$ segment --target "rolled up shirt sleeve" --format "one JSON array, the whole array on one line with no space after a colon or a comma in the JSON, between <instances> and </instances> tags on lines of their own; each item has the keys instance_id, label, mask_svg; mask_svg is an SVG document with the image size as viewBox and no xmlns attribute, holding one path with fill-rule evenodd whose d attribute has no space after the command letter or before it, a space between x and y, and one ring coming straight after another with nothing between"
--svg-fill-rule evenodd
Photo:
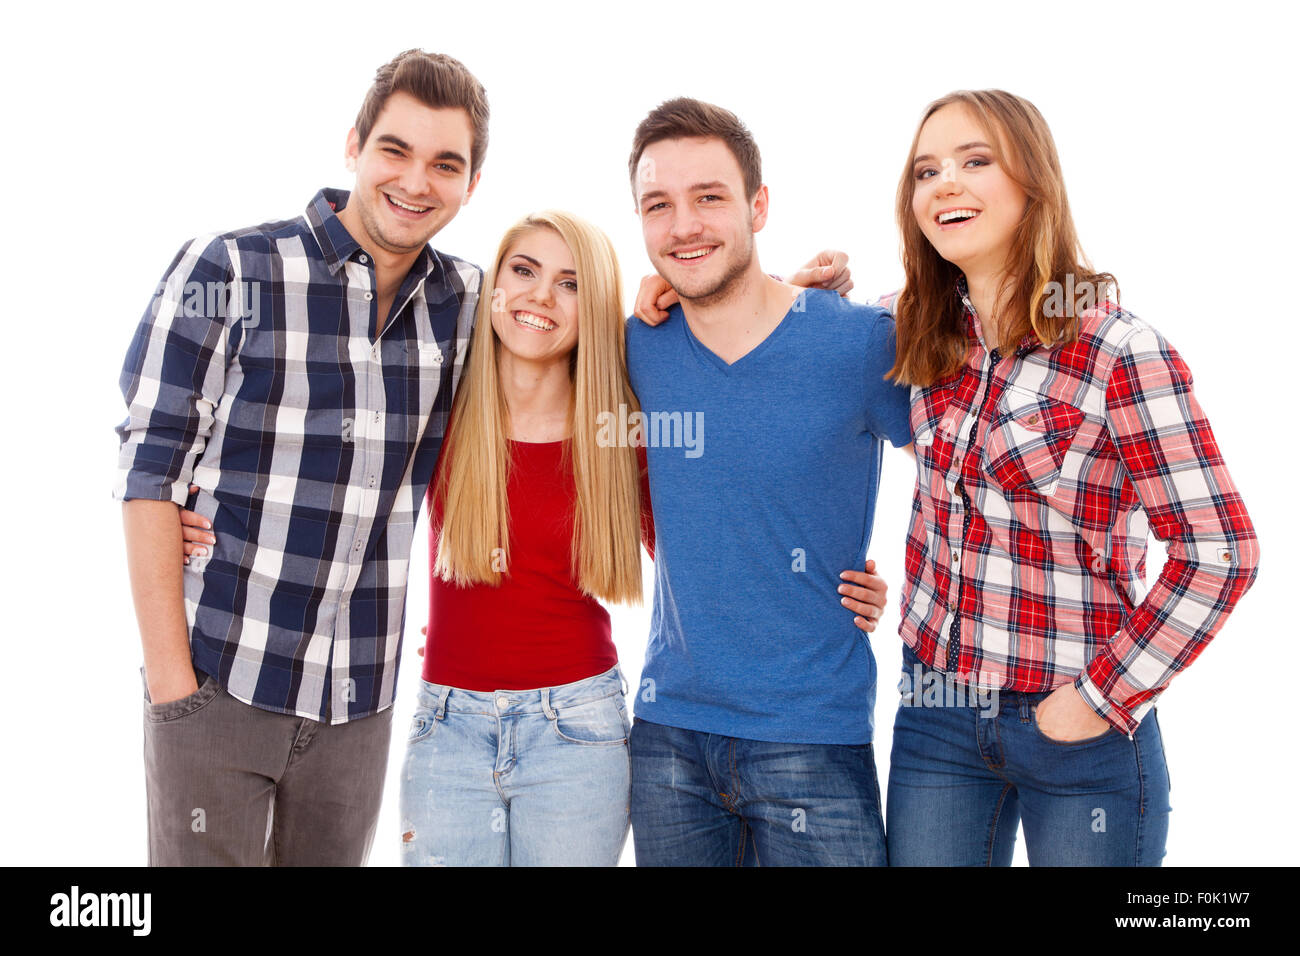
<instances>
[{"instance_id":1,"label":"rolled up shirt sleeve","mask_svg":"<svg viewBox=\"0 0 1300 956\"><path fill-rule=\"evenodd\" d=\"M190 241L175 256L135 332L123 366L120 383L129 416L116 428L120 441L119 462L114 497L123 501L133 499L168 500L184 505L196 462L204 450L224 389L229 349L239 334L242 308L227 245L222 239L209 237Z\"/></svg>"},{"instance_id":2,"label":"rolled up shirt sleeve","mask_svg":"<svg viewBox=\"0 0 1300 956\"><path fill-rule=\"evenodd\" d=\"M1191 663L1214 636L1257 575L1260 545L1243 501L1228 472L1205 414L1193 395L1191 374L1179 355L1151 328L1139 328L1130 335L1115 364L1106 386L1106 418L1111 437L1155 536L1167 544L1167 559L1157 581L1114 636L1079 675L1076 686L1096 712L1121 731L1130 735L1174 675Z\"/></svg>"}]
</instances>

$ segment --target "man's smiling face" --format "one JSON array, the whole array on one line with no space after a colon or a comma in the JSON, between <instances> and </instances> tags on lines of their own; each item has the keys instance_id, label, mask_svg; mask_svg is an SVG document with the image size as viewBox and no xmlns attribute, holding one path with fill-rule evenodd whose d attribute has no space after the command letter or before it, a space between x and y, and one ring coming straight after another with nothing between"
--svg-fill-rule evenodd
<instances>
[{"instance_id":1,"label":"man's smiling face","mask_svg":"<svg viewBox=\"0 0 1300 956\"><path fill-rule=\"evenodd\" d=\"M733 153L721 139L711 137L661 140L646 147L638 164L637 197L646 250L655 268L683 300L693 300L702 304L725 298L731 285L749 268L754 258L754 233L761 229L766 217L766 192L763 186L752 199L746 195L743 173Z\"/></svg>"},{"instance_id":2,"label":"man's smiling face","mask_svg":"<svg viewBox=\"0 0 1300 956\"><path fill-rule=\"evenodd\" d=\"M363 146L355 130L349 132L346 155L356 170L356 183L341 218L362 245L397 255L417 253L440 229L453 219L472 194L480 175L468 172L473 133L468 114L461 108L431 108L405 92L394 92L387 100Z\"/></svg>"}]
</instances>

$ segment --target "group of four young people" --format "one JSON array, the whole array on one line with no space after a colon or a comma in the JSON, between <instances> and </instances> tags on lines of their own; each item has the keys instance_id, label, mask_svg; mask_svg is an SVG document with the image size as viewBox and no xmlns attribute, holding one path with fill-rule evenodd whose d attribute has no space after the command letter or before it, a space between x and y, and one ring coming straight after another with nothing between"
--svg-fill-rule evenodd
<instances>
[{"instance_id":1,"label":"group of four young people","mask_svg":"<svg viewBox=\"0 0 1300 956\"><path fill-rule=\"evenodd\" d=\"M824 256L795 276L807 292L762 273L753 245L769 211L757 144L733 113L689 98L662 103L638 127L628 170L655 276L643 283L636 319L624 323L620 270L607 237L561 211L527 216L507 232L486 275L426 245L473 193L487 144L483 88L453 59L410 51L381 68L347 143L355 189L319 193L305 217L196 241L180 252L132 345L122 379L131 416L120 430L129 555L144 648L151 862L363 862L374 832L386 753L411 535L422 499L430 511L430 613L423 673L402 776L402 859L409 864L615 864L632 823L638 864L1008 864L1021 818L1032 863L1156 864L1164 853L1168 782L1153 701L1214 634L1255 573L1258 545L1179 358L1157 333L1117 306L1078 249L1051 136L1033 105L1002 91L953 93L926 108L897 193L906 283L882 308L849 304L846 274ZM883 441L915 448L917 475L903 589L904 698L896 719L885 830L871 744L876 675L869 641L885 597L867 559ZM656 561L652 629L631 723L604 602L640 599L642 542ZM196 279L264 300L253 324L245 303L192 315L181 294ZM1156 586L1142 594L1147 525L1172 548ZM994 692L992 707L920 689L960 680ZM1101 293L1084 302L1052 295L1065 282Z\"/></svg>"}]
</instances>

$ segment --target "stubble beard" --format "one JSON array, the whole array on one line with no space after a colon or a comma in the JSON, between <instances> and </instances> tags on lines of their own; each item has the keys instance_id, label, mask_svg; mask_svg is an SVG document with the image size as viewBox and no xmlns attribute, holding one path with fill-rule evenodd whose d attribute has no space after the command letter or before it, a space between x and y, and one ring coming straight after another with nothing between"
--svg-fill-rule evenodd
<instances>
[{"instance_id":1,"label":"stubble beard","mask_svg":"<svg viewBox=\"0 0 1300 956\"><path fill-rule=\"evenodd\" d=\"M407 246L401 245L393 241L386 232L379 218L379 212L369 202L361 202L358 210L363 227L370 238L377 246L387 252L398 255L402 255L418 251L428 243L437 230L419 240L416 244ZM385 202L381 192L379 202Z\"/></svg>"},{"instance_id":2,"label":"stubble beard","mask_svg":"<svg viewBox=\"0 0 1300 956\"><path fill-rule=\"evenodd\" d=\"M754 254L753 236L751 232L747 248L739 254L729 269L711 286L695 294L673 287L680 300L691 302L696 307L711 307L725 302L733 296L741 278L753 262Z\"/></svg>"}]
</instances>

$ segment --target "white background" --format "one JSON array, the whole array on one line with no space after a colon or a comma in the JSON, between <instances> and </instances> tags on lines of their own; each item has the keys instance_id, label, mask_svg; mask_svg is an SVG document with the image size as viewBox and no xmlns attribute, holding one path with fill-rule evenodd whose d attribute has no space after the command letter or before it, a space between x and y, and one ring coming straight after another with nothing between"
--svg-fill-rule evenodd
<instances>
[{"instance_id":1,"label":"white background","mask_svg":"<svg viewBox=\"0 0 1300 956\"><path fill-rule=\"evenodd\" d=\"M888 4L503 4L371 3L47 4L10 8L3 38L6 371L0 379L9 444L0 478L3 507L3 733L0 858L8 864L137 864L146 858L138 643L124 566L119 505L110 498L123 405L116 381L131 334L172 254L190 236L299 214L320 186L348 187L343 141L376 66L412 46L456 55L486 84L493 110L488 160L477 196L434 243L483 264L508 224L534 208L566 208L602 225L616 242L630 296L646 266L625 167L634 125L661 99L687 94L729 106L750 125L762 150L773 210L758 247L766 269L786 272L823 246L851 253L859 300L895 288L901 279L892 196L924 104L955 88L1003 87L1033 100L1054 129L1081 238L1094 264L1119 276L1124 305L1165 333L1195 372L1196 389L1262 539L1263 572L1217 639L1163 697L1160 712L1173 784L1167 864L1281 863L1295 858L1295 604L1295 461L1297 153L1293 14L1285 4ZM876 738L880 780L886 779L900 645L896 632L904 534L913 478L909 460L887 453L873 550L891 586L891 606L874 642L881 673ZM418 670L418 629L427 612L425 529L417 532L404 661L384 808L371 862L389 866L398 860L397 779ZM615 635L626 674L635 687L648 628L647 610L615 611ZM1165 553L1156 543L1148 559L1157 573Z\"/></svg>"}]
</instances>

